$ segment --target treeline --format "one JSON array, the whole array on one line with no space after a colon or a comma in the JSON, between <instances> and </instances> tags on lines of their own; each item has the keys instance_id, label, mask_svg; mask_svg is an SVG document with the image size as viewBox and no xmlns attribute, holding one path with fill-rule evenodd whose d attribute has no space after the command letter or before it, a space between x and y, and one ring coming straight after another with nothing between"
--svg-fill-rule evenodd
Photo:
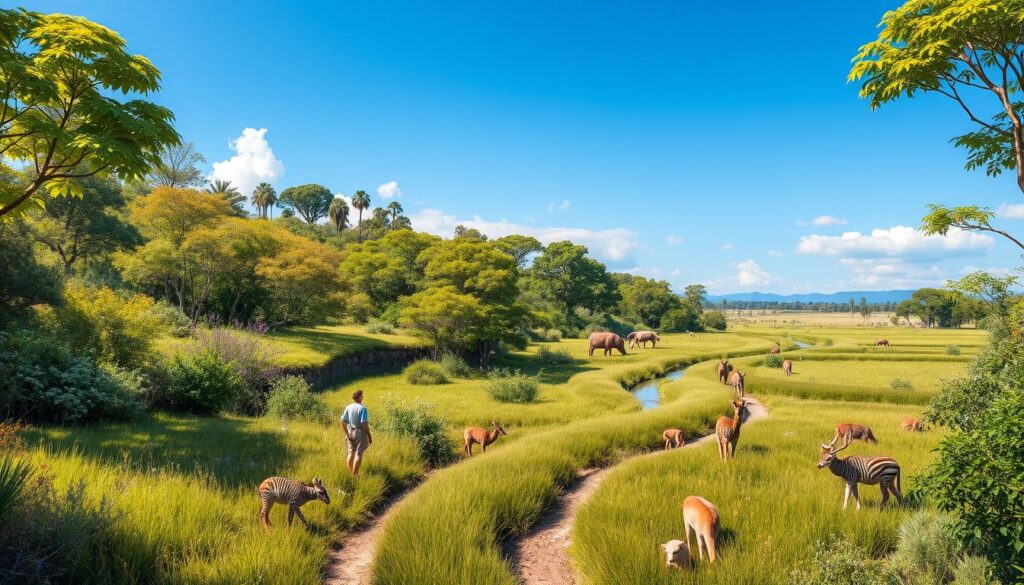
<instances>
[{"instance_id":1,"label":"treeline","mask_svg":"<svg viewBox=\"0 0 1024 585\"><path fill-rule=\"evenodd\" d=\"M797 311L802 311L832 313L845 313L858 314L861 305L856 302L851 303L787 301L744 301L734 300L730 301L723 300L711 304L717 308L739 310ZM878 302L876 303L865 303L872 312L892 312L898 304L897 302Z\"/></svg>"}]
</instances>

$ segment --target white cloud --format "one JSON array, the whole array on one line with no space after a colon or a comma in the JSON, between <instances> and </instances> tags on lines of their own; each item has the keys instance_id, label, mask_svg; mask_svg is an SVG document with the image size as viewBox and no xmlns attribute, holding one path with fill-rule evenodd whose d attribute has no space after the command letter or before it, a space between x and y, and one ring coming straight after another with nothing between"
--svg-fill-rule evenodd
<instances>
[{"instance_id":1,"label":"white cloud","mask_svg":"<svg viewBox=\"0 0 1024 585\"><path fill-rule=\"evenodd\" d=\"M1009 219L1024 219L1024 204L1011 204L1003 203L998 207L997 212L999 217Z\"/></svg>"},{"instance_id":2,"label":"white cloud","mask_svg":"<svg viewBox=\"0 0 1024 585\"><path fill-rule=\"evenodd\" d=\"M474 228L488 236L494 238L514 234L533 236L546 245L556 241L568 240L586 246L595 257L609 261L622 261L628 259L633 251L639 248L638 235L631 230L623 228L615 228L603 230L593 230L581 228L557 227L543 227L517 224L504 219L497 221L488 221L476 216L471 219L459 219L454 215L446 214L436 209L424 209L410 216L413 227L417 230L444 236L451 236L455 227L461 224L468 228Z\"/></svg>"},{"instance_id":3,"label":"white cloud","mask_svg":"<svg viewBox=\"0 0 1024 585\"><path fill-rule=\"evenodd\" d=\"M376 190L378 195L385 200L397 197L401 197L402 193L397 182L395 180L379 185Z\"/></svg>"},{"instance_id":4,"label":"white cloud","mask_svg":"<svg viewBox=\"0 0 1024 585\"><path fill-rule=\"evenodd\" d=\"M729 251L734 249L734 244L730 242L725 242L719 246L720 249L724 251Z\"/></svg>"},{"instance_id":5,"label":"white cloud","mask_svg":"<svg viewBox=\"0 0 1024 585\"><path fill-rule=\"evenodd\" d=\"M675 235L671 235L666 238L666 243L670 245L676 245L680 244L684 242L683 238Z\"/></svg>"},{"instance_id":6,"label":"white cloud","mask_svg":"<svg viewBox=\"0 0 1024 585\"><path fill-rule=\"evenodd\" d=\"M899 259L841 259L840 264L850 270L854 276L846 283L850 285L863 286L880 289L935 287L943 286L948 277L945 271L936 266L925 266L908 264Z\"/></svg>"},{"instance_id":7,"label":"white cloud","mask_svg":"<svg viewBox=\"0 0 1024 585\"><path fill-rule=\"evenodd\" d=\"M814 226L833 226L846 225L847 221L844 219L829 215L822 215L814 218L810 223Z\"/></svg>"},{"instance_id":8,"label":"white cloud","mask_svg":"<svg viewBox=\"0 0 1024 585\"><path fill-rule=\"evenodd\" d=\"M970 274L976 272L985 272L994 276L1003 277L1021 273L1021 269L1005 268L999 267L983 268L969 265L961 269L960 273L964 275Z\"/></svg>"},{"instance_id":9,"label":"white cloud","mask_svg":"<svg viewBox=\"0 0 1024 585\"><path fill-rule=\"evenodd\" d=\"M657 279L662 277L666 274L662 269L654 267L644 267L638 266L621 271L633 275Z\"/></svg>"},{"instance_id":10,"label":"white cloud","mask_svg":"<svg viewBox=\"0 0 1024 585\"><path fill-rule=\"evenodd\" d=\"M953 257L980 256L993 245L993 239L989 236L951 228L947 235L925 235L916 228L898 225L888 229L878 228L866 235L856 231L845 232L839 236L812 235L801 237L796 250L800 254L823 255L843 258L866 259L899 258L909 261L927 261Z\"/></svg>"},{"instance_id":11,"label":"white cloud","mask_svg":"<svg viewBox=\"0 0 1024 585\"><path fill-rule=\"evenodd\" d=\"M780 252L776 250L772 249L766 252L766 255L771 256L769 257L782 258L784 255Z\"/></svg>"},{"instance_id":12,"label":"white cloud","mask_svg":"<svg viewBox=\"0 0 1024 585\"><path fill-rule=\"evenodd\" d=\"M561 202L557 203L552 202L548 204L547 209L549 213L553 213L555 210L565 212L570 209L571 205L570 201L564 198Z\"/></svg>"},{"instance_id":13,"label":"white cloud","mask_svg":"<svg viewBox=\"0 0 1024 585\"><path fill-rule=\"evenodd\" d=\"M797 220L798 221L794 222L794 225L798 227L803 227L807 225L807 224L805 221L801 220Z\"/></svg>"},{"instance_id":14,"label":"white cloud","mask_svg":"<svg viewBox=\"0 0 1024 585\"><path fill-rule=\"evenodd\" d=\"M762 286L771 284L777 280L761 267L754 260L750 259L737 264L737 270L736 280L742 286Z\"/></svg>"},{"instance_id":15,"label":"white cloud","mask_svg":"<svg viewBox=\"0 0 1024 585\"><path fill-rule=\"evenodd\" d=\"M249 196L258 184L262 182L274 183L282 177L285 171L283 163L276 158L265 137L267 129L245 128L238 138L229 142L229 148L237 153L227 160L213 163L210 180L227 180L244 195Z\"/></svg>"}]
</instances>

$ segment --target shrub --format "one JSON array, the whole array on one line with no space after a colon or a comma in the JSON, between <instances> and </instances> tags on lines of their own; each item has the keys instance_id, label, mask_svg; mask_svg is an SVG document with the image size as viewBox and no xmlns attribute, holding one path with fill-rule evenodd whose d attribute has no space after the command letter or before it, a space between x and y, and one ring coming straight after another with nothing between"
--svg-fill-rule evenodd
<instances>
[{"instance_id":1,"label":"shrub","mask_svg":"<svg viewBox=\"0 0 1024 585\"><path fill-rule=\"evenodd\" d=\"M725 315L723 312L714 310L704 312L701 318L702 324L705 329L709 329L723 331L727 329L727 323Z\"/></svg>"},{"instance_id":2,"label":"shrub","mask_svg":"<svg viewBox=\"0 0 1024 585\"><path fill-rule=\"evenodd\" d=\"M783 358L780 354L769 354L764 357L763 364L764 367L773 368L782 368Z\"/></svg>"},{"instance_id":3,"label":"shrub","mask_svg":"<svg viewBox=\"0 0 1024 585\"><path fill-rule=\"evenodd\" d=\"M448 376L460 378L466 378L472 376L472 368L459 355L452 352L446 352L442 354L439 362L444 371Z\"/></svg>"},{"instance_id":4,"label":"shrub","mask_svg":"<svg viewBox=\"0 0 1024 585\"><path fill-rule=\"evenodd\" d=\"M375 320L369 322L366 326L366 331L371 334L394 334L394 326L389 322L381 320Z\"/></svg>"},{"instance_id":5,"label":"shrub","mask_svg":"<svg viewBox=\"0 0 1024 585\"><path fill-rule=\"evenodd\" d=\"M450 382L443 368L439 363L425 359L421 359L411 364L404 370L403 375L410 384L421 385L429 385L444 384Z\"/></svg>"},{"instance_id":6,"label":"shrub","mask_svg":"<svg viewBox=\"0 0 1024 585\"><path fill-rule=\"evenodd\" d=\"M831 347L833 346L833 342L832 338L826 338L822 344L826 347Z\"/></svg>"},{"instance_id":7,"label":"shrub","mask_svg":"<svg viewBox=\"0 0 1024 585\"><path fill-rule=\"evenodd\" d=\"M546 329L542 328L536 328L528 330L528 335L532 341L557 342L562 339L562 333L560 330L553 328Z\"/></svg>"},{"instance_id":8,"label":"shrub","mask_svg":"<svg viewBox=\"0 0 1024 585\"><path fill-rule=\"evenodd\" d=\"M439 467L455 459L455 444L446 431L445 421L439 416L435 414L433 405L423 402L418 399L411 401L394 400L389 397L385 399L381 415L377 424L382 433L395 437L411 439L418 445L422 459L432 467Z\"/></svg>"},{"instance_id":9,"label":"shrub","mask_svg":"<svg viewBox=\"0 0 1024 585\"><path fill-rule=\"evenodd\" d=\"M960 547L954 537L951 517L933 512L928 511L917 513L905 520L899 527L896 550L890 557L891 564L909 583L946 583L952 578L959 559Z\"/></svg>"},{"instance_id":10,"label":"shrub","mask_svg":"<svg viewBox=\"0 0 1024 585\"><path fill-rule=\"evenodd\" d=\"M575 359L567 349L560 348L552 350L547 346L540 346L537 352L537 356L542 363L552 365L558 365L571 364L575 363Z\"/></svg>"},{"instance_id":11,"label":"shrub","mask_svg":"<svg viewBox=\"0 0 1024 585\"><path fill-rule=\"evenodd\" d=\"M398 303L389 303L379 317L380 321L388 324L393 327L397 327L401 311L401 305Z\"/></svg>"},{"instance_id":12,"label":"shrub","mask_svg":"<svg viewBox=\"0 0 1024 585\"><path fill-rule=\"evenodd\" d=\"M899 582L895 575L882 564L871 560L863 549L839 538L831 538L825 541L818 541L811 548L811 557L790 574L789 585L871 585L890 584L895 585Z\"/></svg>"},{"instance_id":13,"label":"shrub","mask_svg":"<svg viewBox=\"0 0 1024 585\"><path fill-rule=\"evenodd\" d=\"M31 468L28 463L9 455L4 455L0 460L0 525L5 525L8 516L15 506L22 498L23 492L31 475Z\"/></svg>"},{"instance_id":14,"label":"shrub","mask_svg":"<svg viewBox=\"0 0 1024 585\"><path fill-rule=\"evenodd\" d=\"M954 579L951 585L999 585L991 576L992 571L987 560L983 557L972 555L966 555L958 564L954 572Z\"/></svg>"},{"instance_id":15,"label":"shrub","mask_svg":"<svg viewBox=\"0 0 1024 585\"><path fill-rule=\"evenodd\" d=\"M661 318L660 328L664 331L678 332L689 331L701 331L705 327L702 323L701 316L691 305L687 304L683 306L668 310Z\"/></svg>"},{"instance_id":16,"label":"shrub","mask_svg":"<svg viewBox=\"0 0 1024 585\"><path fill-rule=\"evenodd\" d=\"M946 345L946 352L948 355L952 355L956 356L961 355L961 348L957 345Z\"/></svg>"},{"instance_id":17,"label":"shrub","mask_svg":"<svg viewBox=\"0 0 1024 585\"><path fill-rule=\"evenodd\" d=\"M243 385L222 408L238 414L259 415L265 411L267 395L272 381L280 376L282 370L276 363L282 351L261 339L262 330L258 325L243 331L222 327L218 327L197 333L196 342L189 347L189 352L208 351L217 356L219 361L230 366L242 381Z\"/></svg>"},{"instance_id":18,"label":"shrub","mask_svg":"<svg viewBox=\"0 0 1024 585\"><path fill-rule=\"evenodd\" d=\"M121 420L133 418L142 412L139 394L138 377L112 366L98 367L88 358L78 356L47 338L26 332L8 334L0 333L0 417L59 423L75 423L99 420Z\"/></svg>"},{"instance_id":19,"label":"shrub","mask_svg":"<svg viewBox=\"0 0 1024 585\"><path fill-rule=\"evenodd\" d=\"M187 337L191 334L192 328L192 324L190 318L181 311L180 308L171 304L165 300L159 300L149 308L148 312L151 317L160 324L162 331L171 336L181 338Z\"/></svg>"},{"instance_id":20,"label":"shrub","mask_svg":"<svg viewBox=\"0 0 1024 585\"><path fill-rule=\"evenodd\" d=\"M203 415L212 415L222 411L248 391L245 381L237 371L234 364L224 362L212 349L201 349L186 353L181 351L173 357L167 368L167 386L159 401L160 405L176 410Z\"/></svg>"},{"instance_id":21,"label":"shrub","mask_svg":"<svg viewBox=\"0 0 1024 585\"><path fill-rule=\"evenodd\" d=\"M274 380L267 401L267 416L278 418L282 420L304 420L326 425L330 423L330 414L328 409L311 390L309 383L303 378L299 376L287 376Z\"/></svg>"},{"instance_id":22,"label":"shrub","mask_svg":"<svg viewBox=\"0 0 1024 585\"><path fill-rule=\"evenodd\" d=\"M497 370L489 376L486 389L490 396L496 401L506 403L530 403L535 401L539 392L539 385L536 379L517 371L503 370Z\"/></svg>"},{"instance_id":23,"label":"shrub","mask_svg":"<svg viewBox=\"0 0 1024 585\"><path fill-rule=\"evenodd\" d=\"M895 378L890 381L889 385L890 389L895 390L912 390L913 386L910 381L899 378Z\"/></svg>"}]
</instances>

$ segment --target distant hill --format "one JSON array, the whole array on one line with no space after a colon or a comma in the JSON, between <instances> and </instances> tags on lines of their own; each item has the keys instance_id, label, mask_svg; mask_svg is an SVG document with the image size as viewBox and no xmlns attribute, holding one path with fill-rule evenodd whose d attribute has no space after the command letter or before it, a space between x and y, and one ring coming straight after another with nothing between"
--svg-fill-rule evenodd
<instances>
[{"instance_id":1,"label":"distant hill","mask_svg":"<svg viewBox=\"0 0 1024 585\"><path fill-rule=\"evenodd\" d=\"M742 293L733 293L722 295L707 295L707 300L712 303L720 303L722 299L729 301L787 302L840 303L846 303L852 297L859 303L861 297L865 297L868 303L898 302L910 298L914 290L887 290L885 291L844 291L832 293L811 293L783 295L771 293L754 292Z\"/></svg>"}]
</instances>

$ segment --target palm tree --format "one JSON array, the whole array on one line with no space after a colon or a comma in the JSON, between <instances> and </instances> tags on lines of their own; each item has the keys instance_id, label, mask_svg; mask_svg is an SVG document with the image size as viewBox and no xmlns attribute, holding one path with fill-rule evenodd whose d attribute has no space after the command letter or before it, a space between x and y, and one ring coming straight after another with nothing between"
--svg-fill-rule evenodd
<instances>
[{"instance_id":1,"label":"palm tree","mask_svg":"<svg viewBox=\"0 0 1024 585\"><path fill-rule=\"evenodd\" d=\"M345 201L340 197L336 197L331 203L328 212L328 216L330 223L335 226L336 233L340 233L346 224L349 213L349 208Z\"/></svg>"},{"instance_id":2,"label":"palm tree","mask_svg":"<svg viewBox=\"0 0 1024 585\"><path fill-rule=\"evenodd\" d=\"M235 215L242 217L246 216L247 214L244 208L245 196L240 193L229 181L221 180L213 180L209 185L205 191L206 193L220 196L229 203Z\"/></svg>"},{"instance_id":3,"label":"palm tree","mask_svg":"<svg viewBox=\"0 0 1024 585\"><path fill-rule=\"evenodd\" d=\"M354 195L352 198L352 206L358 210L358 216L359 238L361 241L363 228L362 219L362 214L365 209L369 208L371 202L370 197L365 191L359 190Z\"/></svg>"},{"instance_id":4,"label":"palm tree","mask_svg":"<svg viewBox=\"0 0 1024 585\"><path fill-rule=\"evenodd\" d=\"M396 229L398 217L402 214L404 210L401 204L396 201L392 201L387 205L387 209L391 214L391 223L392 229Z\"/></svg>"},{"instance_id":5,"label":"palm tree","mask_svg":"<svg viewBox=\"0 0 1024 585\"><path fill-rule=\"evenodd\" d=\"M262 182L254 190L250 200L257 210L260 218L267 219L267 212L270 207L276 200L276 194L274 188L268 183Z\"/></svg>"}]
</instances>

